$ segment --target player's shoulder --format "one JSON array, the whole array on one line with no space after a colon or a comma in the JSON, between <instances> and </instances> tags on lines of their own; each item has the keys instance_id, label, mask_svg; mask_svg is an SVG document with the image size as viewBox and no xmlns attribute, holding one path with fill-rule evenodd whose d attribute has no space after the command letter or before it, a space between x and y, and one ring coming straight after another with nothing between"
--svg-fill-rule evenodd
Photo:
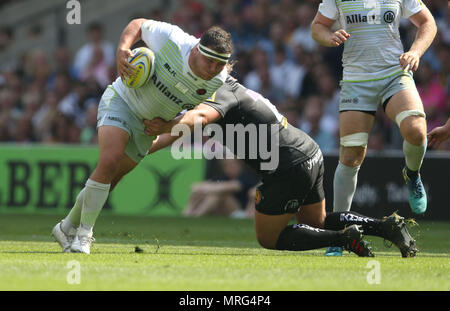
<instances>
[{"instance_id":1,"label":"player's shoulder","mask_svg":"<svg viewBox=\"0 0 450 311\"><path fill-rule=\"evenodd\" d=\"M229 75L227 75L222 86L217 90L217 92L229 96L235 96L235 92L236 93L245 89L247 89L242 85L233 77Z\"/></svg>"},{"instance_id":2,"label":"player's shoulder","mask_svg":"<svg viewBox=\"0 0 450 311\"><path fill-rule=\"evenodd\" d=\"M166 22L153 20L149 19L149 20L145 21L143 25L143 29L147 29L149 31L153 31L165 34L170 41L177 45L181 47L186 45L191 46L195 45L199 40L194 36L187 33L177 25L171 24Z\"/></svg>"}]
</instances>

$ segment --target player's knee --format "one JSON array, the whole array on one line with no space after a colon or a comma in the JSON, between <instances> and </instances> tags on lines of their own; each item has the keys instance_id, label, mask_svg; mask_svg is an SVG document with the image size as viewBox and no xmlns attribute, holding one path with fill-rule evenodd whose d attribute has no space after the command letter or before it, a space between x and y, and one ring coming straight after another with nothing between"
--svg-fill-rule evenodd
<instances>
[{"instance_id":1,"label":"player's knee","mask_svg":"<svg viewBox=\"0 0 450 311\"><path fill-rule=\"evenodd\" d=\"M365 155L365 148L361 147L343 147L342 150L340 157L340 162L345 165L351 167L356 167L361 165L364 159Z\"/></svg>"},{"instance_id":2,"label":"player's knee","mask_svg":"<svg viewBox=\"0 0 450 311\"><path fill-rule=\"evenodd\" d=\"M426 122L425 118L426 116L424 112L420 110L407 110L401 112L397 115L395 120L401 131L403 138L413 145L424 145L426 138Z\"/></svg>"},{"instance_id":3,"label":"player's knee","mask_svg":"<svg viewBox=\"0 0 450 311\"><path fill-rule=\"evenodd\" d=\"M414 145L419 146L424 144L426 139L426 125L421 122L421 120L416 118L408 118L412 120L405 120L403 125L402 126L402 132L404 139L406 139L410 144Z\"/></svg>"},{"instance_id":4,"label":"player's knee","mask_svg":"<svg viewBox=\"0 0 450 311\"><path fill-rule=\"evenodd\" d=\"M97 168L110 172L114 172L119 168L121 159L123 155L121 154L112 153L109 153L102 155L99 159L97 166Z\"/></svg>"},{"instance_id":5,"label":"player's knee","mask_svg":"<svg viewBox=\"0 0 450 311\"><path fill-rule=\"evenodd\" d=\"M356 133L344 136L340 138L340 145L342 146L342 150L340 160L344 165L352 167L360 166L364 159L366 148L368 141L368 133L360 132L361 133Z\"/></svg>"}]
</instances>

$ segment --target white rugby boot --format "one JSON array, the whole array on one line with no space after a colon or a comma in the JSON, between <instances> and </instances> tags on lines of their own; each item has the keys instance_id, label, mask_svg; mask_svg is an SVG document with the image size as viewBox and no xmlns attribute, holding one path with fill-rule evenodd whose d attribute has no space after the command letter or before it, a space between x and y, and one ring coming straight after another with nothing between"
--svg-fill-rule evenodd
<instances>
[{"instance_id":1,"label":"white rugby boot","mask_svg":"<svg viewBox=\"0 0 450 311\"><path fill-rule=\"evenodd\" d=\"M55 241L59 243L59 244L62 248L62 252L65 253L71 252L71 246L74 240L77 231L73 228L70 229L68 234L67 234L62 230L61 225L62 221L55 225L55 226L52 230L52 236L54 237Z\"/></svg>"},{"instance_id":2,"label":"white rugby boot","mask_svg":"<svg viewBox=\"0 0 450 311\"><path fill-rule=\"evenodd\" d=\"M93 232L94 231L85 229L80 226L77 230L77 232L75 237L71 246L71 252L90 254L90 250L91 242L92 244L95 240L93 237Z\"/></svg>"}]
</instances>

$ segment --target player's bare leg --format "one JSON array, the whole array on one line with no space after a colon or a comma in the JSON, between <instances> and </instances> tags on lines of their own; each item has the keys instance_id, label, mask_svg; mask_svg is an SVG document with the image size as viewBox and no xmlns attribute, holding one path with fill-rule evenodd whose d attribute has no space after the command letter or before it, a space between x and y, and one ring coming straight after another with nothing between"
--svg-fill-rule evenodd
<instances>
[{"instance_id":1,"label":"player's bare leg","mask_svg":"<svg viewBox=\"0 0 450 311\"><path fill-rule=\"evenodd\" d=\"M320 228L324 228L324 225L326 216L325 203L325 199L320 202L312 204L304 205L300 208L300 211L295 214L296 219L298 223L306 224L313 227Z\"/></svg>"},{"instance_id":2,"label":"player's bare leg","mask_svg":"<svg viewBox=\"0 0 450 311\"><path fill-rule=\"evenodd\" d=\"M55 239L61 246L64 252L70 252L74 241L76 238L77 228L88 236L92 237L92 228L98 215L108 196L111 189L111 183L115 186L122 176L134 168L136 164L124 154L125 147L128 141L128 133L119 128L111 126L103 126L98 129L100 154L98 163L96 168L86 183L86 185L80 192L73 207L67 217L53 228L52 233ZM82 221L83 215L85 222ZM84 222L84 226L80 225Z\"/></svg>"},{"instance_id":3,"label":"player's bare leg","mask_svg":"<svg viewBox=\"0 0 450 311\"><path fill-rule=\"evenodd\" d=\"M276 245L280 234L295 214L269 215L263 214L255 210L255 216L254 221L255 231L257 240L262 247L269 249L276 249Z\"/></svg>"},{"instance_id":4,"label":"player's bare leg","mask_svg":"<svg viewBox=\"0 0 450 311\"><path fill-rule=\"evenodd\" d=\"M340 113L339 119L340 135L341 140L339 162L334 175L334 186L333 211L336 212L350 210L353 197L356 190L358 172L366 154L366 147L369 133L373 125L374 117L369 113L358 111L345 111ZM327 256L342 256L342 248L338 247L328 248L325 254Z\"/></svg>"},{"instance_id":5,"label":"player's bare leg","mask_svg":"<svg viewBox=\"0 0 450 311\"><path fill-rule=\"evenodd\" d=\"M403 146L403 151L405 155L405 166L403 170L403 175L409 191L410 195L409 201L412 211L417 214L421 214L425 212L427 207L427 196L420 177L420 170L426 150L427 142L427 132L425 116L422 103L418 92L414 89L407 89L399 92L392 96L386 107L386 113L389 118L398 124L401 134L404 139Z\"/></svg>"},{"instance_id":6,"label":"player's bare leg","mask_svg":"<svg viewBox=\"0 0 450 311\"><path fill-rule=\"evenodd\" d=\"M129 139L129 135L125 130L112 126L101 126L98 131L99 141L99 160L95 169L86 183L84 198L81 210L80 225L77 230L77 234L70 249L75 252L90 253L90 245L93 240L93 229L95 222L109 195L111 183L120 172L129 171L131 168L120 166L129 164L127 161L123 162L125 155L125 149Z\"/></svg>"},{"instance_id":7,"label":"player's bare leg","mask_svg":"<svg viewBox=\"0 0 450 311\"><path fill-rule=\"evenodd\" d=\"M366 155L366 147L368 139L368 135L372 127L375 118L370 114L358 111L346 111L340 113L339 120L340 136L341 140L340 149L339 162L334 175L334 192L333 211L346 211L350 210L352 199L356 188L358 171Z\"/></svg>"}]
</instances>

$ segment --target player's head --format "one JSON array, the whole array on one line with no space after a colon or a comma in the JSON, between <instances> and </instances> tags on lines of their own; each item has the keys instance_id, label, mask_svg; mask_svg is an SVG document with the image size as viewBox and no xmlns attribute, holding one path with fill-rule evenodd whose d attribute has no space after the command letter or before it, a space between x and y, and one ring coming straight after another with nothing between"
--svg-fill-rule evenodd
<instances>
[{"instance_id":1,"label":"player's head","mask_svg":"<svg viewBox=\"0 0 450 311\"><path fill-rule=\"evenodd\" d=\"M209 80L221 72L228 62L233 51L233 47L231 35L220 27L215 26L208 29L202 36L198 45L192 51L192 62L191 62L193 73L205 80Z\"/></svg>"}]
</instances>

